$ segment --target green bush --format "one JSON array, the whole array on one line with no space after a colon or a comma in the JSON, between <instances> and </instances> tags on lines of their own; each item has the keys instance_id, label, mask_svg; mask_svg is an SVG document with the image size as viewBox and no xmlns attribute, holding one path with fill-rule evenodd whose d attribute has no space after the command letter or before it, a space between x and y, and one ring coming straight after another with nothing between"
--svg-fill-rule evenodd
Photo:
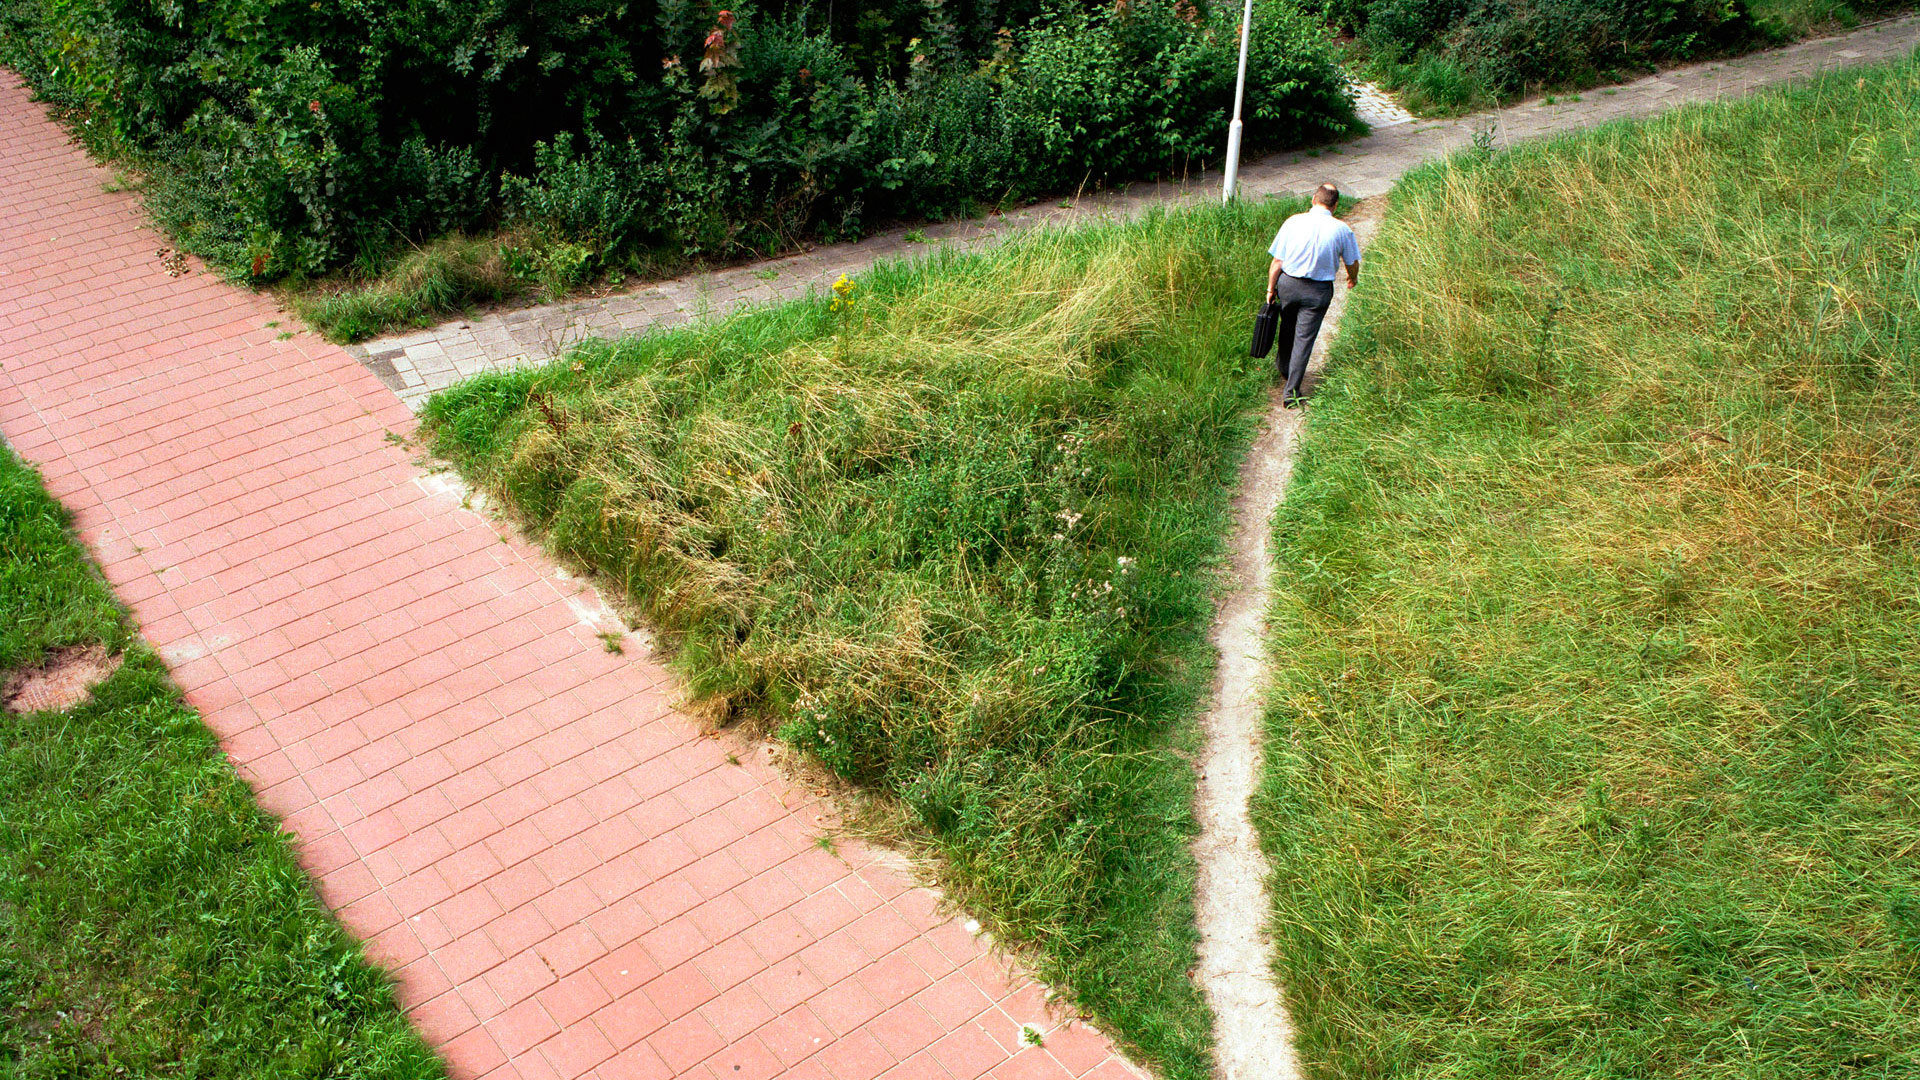
<instances>
[{"instance_id":1,"label":"green bush","mask_svg":"<svg viewBox=\"0 0 1920 1080\"><path fill-rule=\"evenodd\" d=\"M1750 46L1782 36L1755 16L1746 0L1330 0L1325 10L1335 23L1354 34L1376 77L1418 99L1413 103L1438 112L1457 111L1544 85L1592 84L1614 73Z\"/></svg>"},{"instance_id":2,"label":"green bush","mask_svg":"<svg viewBox=\"0 0 1920 1080\"><path fill-rule=\"evenodd\" d=\"M173 7L135 0L0 0L0 56L68 115L95 151L132 157L149 172L152 213L187 247L246 280L314 275L355 263L376 267L412 240L503 223L537 236L545 251L589 251L582 274L658 251L721 257L780 249L808 237L854 235L874 220L957 213L1071 184L1096 184L1184 168L1217 153L1230 94L1237 6L1199 7L1190 0L1125 0L1111 7L939 2L823 14L807 6L726 11L678 0L605 7L582 2L505 6L460 0L354 5L218 0ZM1326 33L1282 0L1262 0L1258 30L1264 57L1250 82L1251 145L1281 145L1345 130L1353 121Z\"/></svg>"}]
</instances>

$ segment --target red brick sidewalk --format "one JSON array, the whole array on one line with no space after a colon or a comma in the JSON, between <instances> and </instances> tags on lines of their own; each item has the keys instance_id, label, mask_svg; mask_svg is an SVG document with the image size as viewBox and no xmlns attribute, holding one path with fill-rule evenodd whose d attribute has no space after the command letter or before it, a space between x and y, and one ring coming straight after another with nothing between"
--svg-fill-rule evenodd
<instances>
[{"instance_id":1,"label":"red brick sidewalk","mask_svg":"<svg viewBox=\"0 0 1920 1080\"><path fill-rule=\"evenodd\" d=\"M957 923L935 916L933 896L853 844L831 855L815 843L817 804L761 764L739 764L670 705L673 689L659 666L603 649L595 602L532 550L469 511L389 437L412 430L410 411L343 351L306 334L280 341L272 302L194 271L169 279L132 197L102 192L105 178L3 71L0 78L0 431L72 509L92 549L264 805L294 829L326 901L397 975L404 1004L459 1077L924 1078L1134 1076L1096 1032L1071 1023L1030 1048L1018 1038L1022 1022L1050 1028L1039 987L1009 972Z\"/></svg>"}]
</instances>

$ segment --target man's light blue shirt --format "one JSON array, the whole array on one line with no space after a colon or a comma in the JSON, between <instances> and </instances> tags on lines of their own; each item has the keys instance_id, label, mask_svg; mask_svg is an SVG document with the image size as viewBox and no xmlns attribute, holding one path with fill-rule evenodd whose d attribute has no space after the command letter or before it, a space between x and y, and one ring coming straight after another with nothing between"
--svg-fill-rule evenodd
<instances>
[{"instance_id":1,"label":"man's light blue shirt","mask_svg":"<svg viewBox=\"0 0 1920 1080\"><path fill-rule=\"evenodd\" d=\"M1327 208L1315 205L1307 212L1294 215L1286 220L1278 232L1269 251L1270 256L1281 261L1283 273L1294 277L1329 282L1334 280L1342 261L1351 266L1359 265L1360 255L1355 236L1351 228L1334 217Z\"/></svg>"}]
</instances>

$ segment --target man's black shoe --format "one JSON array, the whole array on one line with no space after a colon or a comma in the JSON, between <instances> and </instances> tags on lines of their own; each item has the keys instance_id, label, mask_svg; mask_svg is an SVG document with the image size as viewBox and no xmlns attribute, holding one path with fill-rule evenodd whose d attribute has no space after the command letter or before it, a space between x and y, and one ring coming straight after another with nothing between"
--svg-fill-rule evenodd
<instances>
[{"instance_id":1,"label":"man's black shoe","mask_svg":"<svg viewBox=\"0 0 1920 1080\"><path fill-rule=\"evenodd\" d=\"M1302 408L1304 404L1304 398L1300 395L1294 394L1286 396L1283 403L1283 407L1288 410Z\"/></svg>"}]
</instances>

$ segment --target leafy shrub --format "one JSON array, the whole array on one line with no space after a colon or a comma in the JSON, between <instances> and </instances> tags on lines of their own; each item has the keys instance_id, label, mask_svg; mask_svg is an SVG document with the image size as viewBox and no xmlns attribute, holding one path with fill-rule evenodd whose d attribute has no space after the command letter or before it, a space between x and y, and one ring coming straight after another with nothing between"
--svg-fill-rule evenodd
<instances>
[{"instance_id":1,"label":"leafy shrub","mask_svg":"<svg viewBox=\"0 0 1920 1080\"><path fill-rule=\"evenodd\" d=\"M151 209L182 245L253 281L317 274L352 263L377 265L415 240L504 221L538 238L528 257L548 260L585 248L584 275L655 250L720 257L785 248L806 237L853 235L875 218L948 214L1069 184L1099 183L1181 168L1217 153L1231 86L1236 8L1201 9L1190 0L1140 0L1053 9L952 0L869 9L854 21L810 9L718 11L683 0L609 9L581 2L507 7L470 0L416 0L384 5L278 5L265 0L212 0L174 8L130 0L0 0L0 55L65 111L97 151L132 156L149 172ZM1257 23L1263 56L1250 81L1251 144L1274 145L1341 131L1352 121L1326 33L1283 0L1262 0Z\"/></svg>"},{"instance_id":2,"label":"leafy shrub","mask_svg":"<svg viewBox=\"0 0 1920 1080\"><path fill-rule=\"evenodd\" d=\"M734 243L753 250L791 243L817 222L844 230L858 226L863 190L870 185L875 147L870 137L874 119L873 94L861 84L843 51L822 34L807 34L797 20L770 20L763 26L743 16L738 78L741 102L726 115L727 125L711 155L733 176L728 217L738 228Z\"/></svg>"},{"instance_id":3,"label":"leafy shrub","mask_svg":"<svg viewBox=\"0 0 1920 1080\"><path fill-rule=\"evenodd\" d=\"M969 213L978 199L992 200L1007 193L1000 180L1021 170L1024 159L1012 118L1001 106L1001 90L994 75L962 72L927 81L910 93L894 85L881 88L876 96L875 140L886 149L874 162L872 197L883 205L914 207L923 215L936 218Z\"/></svg>"},{"instance_id":4,"label":"leafy shrub","mask_svg":"<svg viewBox=\"0 0 1920 1080\"><path fill-rule=\"evenodd\" d=\"M1257 148L1275 145L1285 132L1304 130L1320 135L1334 134L1352 123L1352 106L1345 87L1347 77L1322 47L1326 32L1320 23L1287 0L1255 0L1255 23L1251 31L1246 113L1258 123L1248 124L1248 146ZM1238 17L1222 15L1215 32L1231 36L1238 24ZM1225 127L1228 104L1222 100L1219 130ZM1227 65L1237 61L1230 49L1223 57Z\"/></svg>"},{"instance_id":5,"label":"leafy shrub","mask_svg":"<svg viewBox=\"0 0 1920 1080\"><path fill-rule=\"evenodd\" d=\"M420 135L402 142L393 163L395 195L389 227L396 233L438 235L449 233L478 218L489 201L494 184L471 147L458 145L431 145Z\"/></svg>"},{"instance_id":6,"label":"leafy shrub","mask_svg":"<svg viewBox=\"0 0 1920 1080\"><path fill-rule=\"evenodd\" d=\"M620 248L643 231L652 215L654 197L665 181L664 170L646 157L632 140L616 144L590 130L584 153L573 152L574 134L563 131L550 142L535 143L533 179L507 174L501 178L502 198L509 214L545 234L579 240L597 252Z\"/></svg>"},{"instance_id":7,"label":"leafy shrub","mask_svg":"<svg viewBox=\"0 0 1920 1080\"><path fill-rule=\"evenodd\" d=\"M1438 111L1455 110L1524 91L1529 86L1593 82L1614 71L1643 67L1748 45L1777 36L1755 17L1746 0L1332 0L1325 9L1341 26L1354 32L1377 75Z\"/></svg>"}]
</instances>

